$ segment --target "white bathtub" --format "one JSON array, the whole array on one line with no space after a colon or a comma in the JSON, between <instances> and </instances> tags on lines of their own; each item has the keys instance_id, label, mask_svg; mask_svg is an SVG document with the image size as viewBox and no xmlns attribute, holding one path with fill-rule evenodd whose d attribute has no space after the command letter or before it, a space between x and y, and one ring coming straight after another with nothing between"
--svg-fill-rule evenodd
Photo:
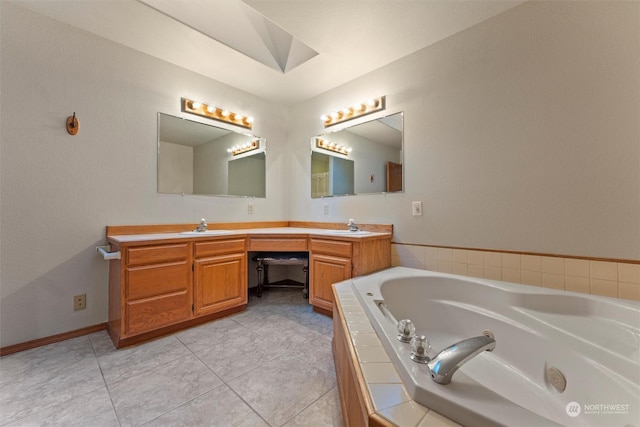
<instances>
[{"instance_id":1,"label":"white bathtub","mask_svg":"<svg viewBox=\"0 0 640 427\"><path fill-rule=\"evenodd\" d=\"M413 400L464 425L538 426L543 425L640 426L640 303L514 284L399 267L351 280L353 288ZM497 344L494 351L481 353L462 366L454 375L450 384L442 385L431 380L428 367L411 361L409 345L398 341L395 320L410 318L415 323L417 335L426 335L434 350L432 355L458 341L480 335L486 330L493 332ZM558 368L566 379L566 389L559 393L547 380L545 374L550 367Z\"/></svg>"}]
</instances>

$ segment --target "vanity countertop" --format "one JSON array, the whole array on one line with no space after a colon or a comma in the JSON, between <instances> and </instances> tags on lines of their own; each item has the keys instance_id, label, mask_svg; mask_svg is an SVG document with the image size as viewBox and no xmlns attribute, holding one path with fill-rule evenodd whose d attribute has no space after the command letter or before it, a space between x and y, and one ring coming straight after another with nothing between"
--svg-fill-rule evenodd
<instances>
[{"instance_id":1,"label":"vanity countertop","mask_svg":"<svg viewBox=\"0 0 640 427\"><path fill-rule=\"evenodd\" d=\"M119 235L112 235L107 238L114 243L142 242L146 241L183 239L191 239L196 240L210 238L220 238L238 236L247 236L251 237L265 235L276 235L284 237L291 235L300 235L316 237L328 237L340 239L360 239L377 238L391 236L391 233L385 232L351 232L345 229L341 230L316 228L292 227L274 227L270 228L256 228L232 230L219 230L221 234L186 234L178 232L170 233L157 233L141 234Z\"/></svg>"}]
</instances>

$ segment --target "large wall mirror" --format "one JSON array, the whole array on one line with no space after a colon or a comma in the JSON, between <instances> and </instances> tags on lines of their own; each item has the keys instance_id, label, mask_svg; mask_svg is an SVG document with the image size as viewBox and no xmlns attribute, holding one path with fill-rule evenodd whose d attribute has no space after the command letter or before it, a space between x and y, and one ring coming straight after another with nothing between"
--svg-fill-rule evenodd
<instances>
[{"instance_id":1,"label":"large wall mirror","mask_svg":"<svg viewBox=\"0 0 640 427\"><path fill-rule=\"evenodd\" d=\"M161 113L158 114L158 192L172 194L216 195L221 196L266 197L266 140L249 134L241 133ZM237 153L248 148L252 150Z\"/></svg>"},{"instance_id":2,"label":"large wall mirror","mask_svg":"<svg viewBox=\"0 0 640 427\"><path fill-rule=\"evenodd\" d=\"M313 198L347 195L393 192L403 192L403 112L392 115L372 120L342 129L338 131L317 136L311 138L311 194Z\"/></svg>"}]
</instances>

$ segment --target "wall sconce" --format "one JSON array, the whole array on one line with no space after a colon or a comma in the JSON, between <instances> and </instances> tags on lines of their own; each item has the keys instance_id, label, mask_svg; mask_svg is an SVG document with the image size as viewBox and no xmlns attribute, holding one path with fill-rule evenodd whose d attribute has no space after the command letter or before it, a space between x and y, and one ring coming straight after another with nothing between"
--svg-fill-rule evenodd
<instances>
[{"instance_id":1,"label":"wall sconce","mask_svg":"<svg viewBox=\"0 0 640 427\"><path fill-rule=\"evenodd\" d=\"M330 126L376 112L384 110L386 107L386 99L385 95L380 97L374 98L364 102L358 103L351 107L347 107L335 112L328 114L321 115L321 120L322 120L325 128Z\"/></svg>"},{"instance_id":2,"label":"wall sconce","mask_svg":"<svg viewBox=\"0 0 640 427\"><path fill-rule=\"evenodd\" d=\"M332 142L320 138L316 138L316 147L331 151L345 155L350 155L348 154L352 151L352 147L347 147L340 144L336 144Z\"/></svg>"},{"instance_id":3,"label":"wall sconce","mask_svg":"<svg viewBox=\"0 0 640 427\"><path fill-rule=\"evenodd\" d=\"M259 140L255 140L241 145L237 145L227 149L227 152L232 154L234 156L254 150L258 149L259 147Z\"/></svg>"},{"instance_id":4,"label":"wall sconce","mask_svg":"<svg viewBox=\"0 0 640 427\"><path fill-rule=\"evenodd\" d=\"M254 119L253 117L249 117L213 106L205 104L185 98L181 98L181 111L212 119L239 126L249 129L251 129Z\"/></svg>"}]
</instances>

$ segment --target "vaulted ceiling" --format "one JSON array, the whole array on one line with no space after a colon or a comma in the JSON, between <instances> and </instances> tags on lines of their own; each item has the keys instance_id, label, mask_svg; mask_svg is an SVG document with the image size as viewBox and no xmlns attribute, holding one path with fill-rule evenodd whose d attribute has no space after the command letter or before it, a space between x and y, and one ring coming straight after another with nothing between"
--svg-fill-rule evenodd
<instances>
[{"instance_id":1,"label":"vaulted ceiling","mask_svg":"<svg viewBox=\"0 0 640 427\"><path fill-rule=\"evenodd\" d=\"M294 105L365 74L496 15L523 2L519 0L164 0L11 0L16 4L256 95L284 105Z\"/></svg>"}]
</instances>

